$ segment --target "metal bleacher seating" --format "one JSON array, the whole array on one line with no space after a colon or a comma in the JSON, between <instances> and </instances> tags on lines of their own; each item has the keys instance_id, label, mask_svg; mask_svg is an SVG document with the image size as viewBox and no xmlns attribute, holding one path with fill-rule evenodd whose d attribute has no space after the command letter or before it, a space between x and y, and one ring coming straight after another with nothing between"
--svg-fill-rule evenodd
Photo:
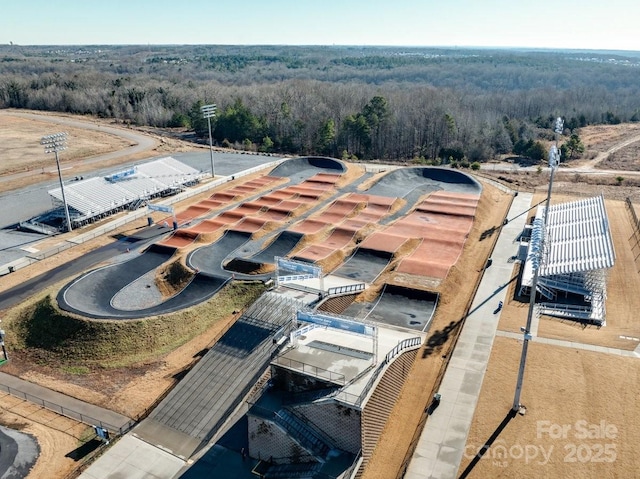
<instances>
[{"instance_id":1,"label":"metal bleacher seating","mask_svg":"<svg viewBox=\"0 0 640 479\"><path fill-rule=\"evenodd\" d=\"M125 174L114 174L107 177L97 177L68 182L65 186L65 197L70 210L71 219L74 226L81 226L113 213L129 208L132 204L142 204L141 200L162 196L176 191L183 186L196 183L204 174L170 157L167 157L142 164L130 170ZM53 197L55 203L63 203L61 188L49 190L49 195Z\"/></svg>"}]
</instances>

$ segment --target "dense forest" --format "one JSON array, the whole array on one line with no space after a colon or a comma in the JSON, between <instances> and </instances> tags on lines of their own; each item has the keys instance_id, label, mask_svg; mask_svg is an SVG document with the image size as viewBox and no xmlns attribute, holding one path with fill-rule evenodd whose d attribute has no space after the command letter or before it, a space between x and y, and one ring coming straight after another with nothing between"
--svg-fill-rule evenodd
<instances>
[{"instance_id":1,"label":"dense forest","mask_svg":"<svg viewBox=\"0 0 640 479\"><path fill-rule=\"evenodd\" d=\"M377 47L211 46L116 46L48 47L0 45L0 108L19 108L88 114L139 125L193 129L199 136L207 136L207 125L199 110L203 104L217 103L213 134L217 144L269 152L328 155L346 158L397 160L421 158L426 162L481 162L502 154L517 154L539 160L546 156L544 141L553 139L552 123L558 115L565 119L564 157L581 153L578 128L590 124L640 121L640 52L535 51L513 50Z\"/></svg>"}]
</instances>

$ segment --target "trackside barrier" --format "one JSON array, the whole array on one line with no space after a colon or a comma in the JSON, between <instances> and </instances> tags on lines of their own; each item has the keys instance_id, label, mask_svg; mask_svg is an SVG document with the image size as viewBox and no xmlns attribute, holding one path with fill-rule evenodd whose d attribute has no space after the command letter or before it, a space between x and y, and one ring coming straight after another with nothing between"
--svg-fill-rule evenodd
<instances>
[{"instance_id":1,"label":"trackside barrier","mask_svg":"<svg viewBox=\"0 0 640 479\"><path fill-rule=\"evenodd\" d=\"M292 332L291 335L292 343L294 338L296 338L305 334L314 329L321 327L321 326L312 323L307 325Z\"/></svg>"},{"instance_id":2,"label":"trackside barrier","mask_svg":"<svg viewBox=\"0 0 640 479\"><path fill-rule=\"evenodd\" d=\"M0 266L0 275L7 274L28 266L46 258L53 256L61 252L117 229L129 223L148 216L148 211L143 210L139 210L127 214L122 218L109 222L87 233L82 234L64 241L50 249L35 254L31 254L25 257ZM167 198L157 204L169 205L180 202L203 193L225 183L241 177L250 175L263 170L272 168L287 160L281 159L245 170L230 177L224 177L201 186Z\"/></svg>"},{"instance_id":3,"label":"trackside barrier","mask_svg":"<svg viewBox=\"0 0 640 479\"><path fill-rule=\"evenodd\" d=\"M15 397L25 400L61 415L78 421L90 425L100 426L115 434L122 435L129 431L136 423L133 419L129 421L123 426L116 426L97 419L87 415L45 400L19 390L0 384L0 389Z\"/></svg>"},{"instance_id":4,"label":"trackside barrier","mask_svg":"<svg viewBox=\"0 0 640 479\"><path fill-rule=\"evenodd\" d=\"M506 186L492 178L483 175L473 171L473 175L477 177L480 181L488 183L504 192L512 195L516 193L516 191Z\"/></svg>"},{"instance_id":5,"label":"trackside barrier","mask_svg":"<svg viewBox=\"0 0 640 479\"><path fill-rule=\"evenodd\" d=\"M628 196L625 200L630 213L634 221L634 229L638 230L639 228L640 230L640 222L637 215L634 207L629 197Z\"/></svg>"},{"instance_id":6,"label":"trackside barrier","mask_svg":"<svg viewBox=\"0 0 640 479\"><path fill-rule=\"evenodd\" d=\"M328 288L327 295L331 296L334 295L351 293L366 290L366 287L365 283L359 283L347 285Z\"/></svg>"}]
</instances>

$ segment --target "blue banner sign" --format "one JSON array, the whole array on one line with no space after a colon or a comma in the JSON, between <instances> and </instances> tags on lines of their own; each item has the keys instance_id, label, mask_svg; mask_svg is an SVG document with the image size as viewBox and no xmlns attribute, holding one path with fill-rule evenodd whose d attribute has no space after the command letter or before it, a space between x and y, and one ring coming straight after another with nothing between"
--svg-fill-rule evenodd
<instances>
[{"instance_id":1,"label":"blue banner sign","mask_svg":"<svg viewBox=\"0 0 640 479\"><path fill-rule=\"evenodd\" d=\"M121 172L115 173L104 178L108 181L110 181L115 182L133 175L137 172L135 168L131 168L129 169Z\"/></svg>"},{"instance_id":2,"label":"blue banner sign","mask_svg":"<svg viewBox=\"0 0 640 479\"><path fill-rule=\"evenodd\" d=\"M276 266L278 269L299 274L304 274L311 275L318 278L322 276L322 268L318 266L311 264L285 259L280 257L276 257Z\"/></svg>"},{"instance_id":3,"label":"blue banner sign","mask_svg":"<svg viewBox=\"0 0 640 479\"><path fill-rule=\"evenodd\" d=\"M151 204L151 203L146 206L151 210L154 211L159 211L167 213L173 214L173 207L164 205L159 205Z\"/></svg>"},{"instance_id":4,"label":"blue banner sign","mask_svg":"<svg viewBox=\"0 0 640 479\"><path fill-rule=\"evenodd\" d=\"M298 311L297 316L298 321L302 321L340 330L347 331L369 336L374 336L374 329L371 325L343 318L340 318L323 314L320 314Z\"/></svg>"}]
</instances>

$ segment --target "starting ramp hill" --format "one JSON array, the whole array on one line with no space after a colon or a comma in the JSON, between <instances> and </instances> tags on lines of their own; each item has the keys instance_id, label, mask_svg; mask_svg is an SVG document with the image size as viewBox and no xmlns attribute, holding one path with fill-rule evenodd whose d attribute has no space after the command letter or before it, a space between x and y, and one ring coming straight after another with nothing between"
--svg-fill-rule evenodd
<instances>
[{"instance_id":1,"label":"starting ramp hill","mask_svg":"<svg viewBox=\"0 0 640 479\"><path fill-rule=\"evenodd\" d=\"M435 293L386 284L377 299L372 302L354 302L341 314L359 319L365 319L378 323L426 332L429 327L437 305L438 297Z\"/></svg>"},{"instance_id":2,"label":"starting ramp hill","mask_svg":"<svg viewBox=\"0 0 640 479\"><path fill-rule=\"evenodd\" d=\"M256 301L203 357L157 407L133 432L143 439L185 459L207 444L250 390L267 367L271 359L278 349L277 339L289 333L295 313L305 305L300 302L268 291Z\"/></svg>"}]
</instances>

